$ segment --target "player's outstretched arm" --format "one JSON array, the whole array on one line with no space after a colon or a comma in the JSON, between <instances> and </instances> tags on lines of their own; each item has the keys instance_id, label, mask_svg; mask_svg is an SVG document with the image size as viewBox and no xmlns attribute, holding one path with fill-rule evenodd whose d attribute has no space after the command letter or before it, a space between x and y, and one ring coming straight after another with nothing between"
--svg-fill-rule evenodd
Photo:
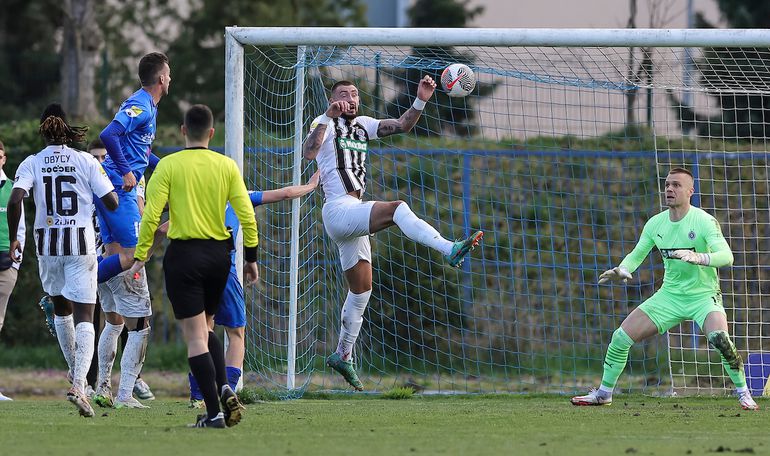
<instances>
[{"instance_id":1,"label":"player's outstretched arm","mask_svg":"<svg viewBox=\"0 0 770 456\"><path fill-rule=\"evenodd\" d=\"M320 169L314 173L306 184L302 185L284 187L279 189L263 191L262 196L261 204L267 204L287 200L294 199L305 195L313 191L318 186L320 178Z\"/></svg>"},{"instance_id":2,"label":"player's outstretched arm","mask_svg":"<svg viewBox=\"0 0 770 456\"><path fill-rule=\"evenodd\" d=\"M432 95L436 87L436 84L431 77L426 75L419 83L417 91L417 97L411 107L398 119L386 119L380 121L377 132L378 137L383 137L395 134L409 132L416 124L424 108L426 103Z\"/></svg>"}]
</instances>

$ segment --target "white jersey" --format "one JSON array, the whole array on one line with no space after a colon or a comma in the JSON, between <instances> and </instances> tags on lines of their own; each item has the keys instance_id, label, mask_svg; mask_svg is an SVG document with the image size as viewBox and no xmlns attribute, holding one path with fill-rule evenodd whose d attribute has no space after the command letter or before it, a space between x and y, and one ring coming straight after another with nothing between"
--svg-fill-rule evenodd
<instances>
[{"instance_id":1,"label":"white jersey","mask_svg":"<svg viewBox=\"0 0 770 456\"><path fill-rule=\"evenodd\" d=\"M145 200L146 184L145 178L143 175L140 180L137 183L136 188L136 192L137 198L142 198L140 199Z\"/></svg>"},{"instance_id":2,"label":"white jersey","mask_svg":"<svg viewBox=\"0 0 770 456\"><path fill-rule=\"evenodd\" d=\"M61 145L51 145L34 155L26 158L17 169L14 188L21 188L29 195L32 189L36 208L34 235L38 256L95 255L95 237L92 220L92 212L93 196L101 197L114 190L113 186L98 161L89 154Z\"/></svg>"},{"instance_id":3,"label":"white jersey","mask_svg":"<svg viewBox=\"0 0 770 456\"><path fill-rule=\"evenodd\" d=\"M95 237L95 251L97 255L104 255L104 247L102 238L101 231L98 219L95 205L91 206L92 219L92 223L94 231Z\"/></svg>"},{"instance_id":4,"label":"white jersey","mask_svg":"<svg viewBox=\"0 0 770 456\"><path fill-rule=\"evenodd\" d=\"M327 126L316 160L318 168L321 172L320 181L322 190L327 201L338 198L359 189L362 197L366 187L366 166L365 162L368 151L368 140L378 139L377 132L380 121L369 116L359 116L350 121L341 117L332 119ZM311 123L310 133L317 127L320 116Z\"/></svg>"}]
</instances>

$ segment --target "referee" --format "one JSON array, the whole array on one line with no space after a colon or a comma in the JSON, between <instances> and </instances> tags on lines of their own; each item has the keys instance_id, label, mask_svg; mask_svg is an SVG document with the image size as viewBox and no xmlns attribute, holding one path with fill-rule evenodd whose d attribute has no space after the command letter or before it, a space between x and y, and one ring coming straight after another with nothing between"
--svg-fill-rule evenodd
<instances>
[{"instance_id":1,"label":"referee","mask_svg":"<svg viewBox=\"0 0 770 456\"><path fill-rule=\"evenodd\" d=\"M157 166L147 188L146 204L140 227L139 238L135 253L135 260L128 277L133 277L146 261L162 211L168 201L169 208L169 244L163 262L166 289L176 318L180 321L188 351L189 367L200 387L208 414L200 415L193 426L221 428L238 424L244 409L227 382L223 345L213 331L209 331L209 322L216 312L227 281L230 265L230 235L224 224L226 203L230 202L242 226L245 250L244 275L248 284L257 282L256 251L258 236L253 207L236 163L231 159L208 149L208 144L214 133L212 112L206 105L194 105L186 113L181 131L185 138L186 148L162 159Z\"/></svg>"}]
</instances>

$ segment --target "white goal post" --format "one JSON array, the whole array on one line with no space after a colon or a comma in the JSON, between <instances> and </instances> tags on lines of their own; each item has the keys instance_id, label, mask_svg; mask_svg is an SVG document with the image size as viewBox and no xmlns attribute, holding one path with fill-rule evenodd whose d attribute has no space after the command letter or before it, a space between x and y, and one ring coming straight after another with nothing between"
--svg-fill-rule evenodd
<instances>
[{"instance_id":1,"label":"white goal post","mask_svg":"<svg viewBox=\"0 0 770 456\"><path fill-rule=\"evenodd\" d=\"M766 288L763 238L770 235L770 220L759 212L769 206L767 165L767 139L759 136L755 118L732 123L736 132L743 121L752 132L744 136L706 125L725 104L708 100L730 93L740 97L770 97L770 43L770 31L725 29L448 29L227 27L225 33L225 153L236 161L255 191L302 184L309 172L300 150L311 119L320 114L330 82L343 77L362 85L362 110L380 115L403 106L396 100L414 70L435 73L457 56L476 71L481 87L466 101L435 99L436 109L425 113L426 127L400 140L382 141L369 152L373 195L406 200L435 227L458 235L472 225L488 230L481 255L455 276L443 270L439 260L423 250L413 254L429 264L392 273L411 260L412 243L394 231L378 244L375 254L390 267L375 273L375 290L357 348L356 365L369 390L414 383L427 390L473 392L522 391L574 392L598 381L604 348L623 317L660 285L660 259L654 251L629 288L596 288L595 271L618 263L633 247L645 219L660 210L660 180L672 166L688 166L698 179L694 202L719 219L736 256L736 267L720 271L728 318L739 350L745 355L770 352L770 336L763 324ZM334 389L341 386L323 367L324 354L335 347L343 295L335 254L320 225L320 197L312 195L264 210L260 220L261 245L268 242L269 258L259 265L265 284L247 292L249 366L264 384L294 397L309 388ZM633 390L725 391L730 383L694 325L684 324L634 352L618 387ZM717 70L712 58L724 49L742 65L734 75L729 61ZM684 93L695 96L691 106L676 101ZM702 48L701 60L690 58L690 48ZM610 203L596 201L596 185ZM528 189L549 180L553 187ZM748 219L757 227L752 233L743 221ZM458 109L470 117L457 120ZM241 240L236 261L242 262ZM378 292L377 282L389 284Z\"/></svg>"}]
</instances>

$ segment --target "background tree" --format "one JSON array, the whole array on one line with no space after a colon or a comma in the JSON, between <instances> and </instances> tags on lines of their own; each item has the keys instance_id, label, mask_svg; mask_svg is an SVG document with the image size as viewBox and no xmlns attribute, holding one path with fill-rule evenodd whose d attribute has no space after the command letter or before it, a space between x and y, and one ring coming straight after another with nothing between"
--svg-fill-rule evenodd
<instances>
[{"instance_id":1,"label":"background tree","mask_svg":"<svg viewBox=\"0 0 770 456\"><path fill-rule=\"evenodd\" d=\"M704 48L701 57L695 61L695 67L698 72L701 86L714 89L706 92L717 100L720 112L711 116L699 113L689 106L684 106L676 95L669 93L670 102L681 123L683 131L688 131L694 128L699 136L746 139L770 137L770 125L767 121L770 116L770 98L760 93L745 93L737 91L738 88L767 87L770 83L770 64L767 59L769 48ZM717 0L718 7L730 27L741 28L770 28L770 3L750 0ZM696 18L696 26L700 28L715 28L704 17L702 13L697 13Z\"/></svg>"},{"instance_id":2,"label":"background tree","mask_svg":"<svg viewBox=\"0 0 770 456\"><path fill-rule=\"evenodd\" d=\"M139 88L140 84L137 72L139 59L148 52L158 51L168 54L169 46L181 33L184 21L194 9L191 0L185 8L181 8L178 2L169 2L165 0L136 0L132 2L122 2L112 1L100 3L97 7L97 14L104 38L105 45L102 51L96 79L96 91L98 99L98 108L106 123L111 119L121 102L129 95ZM176 87L176 74L172 60L172 92ZM168 123L167 119L159 117L159 123Z\"/></svg>"},{"instance_id":3,"label":"background tree","mask_svg":"<svg viewBox=\"0 0 770 456\"><path fill-rule=\"evenodd\" d=\"M439 135L448 133L460 136L470 136L476 131L475 114L472 103L478 98L491 94L495 85L478 83L473 93L465 98L451 98L440 88L440 78L443 67L438 69L410 68L392 71L390 75L398 87L398 96L386 105L386 116L397 118L410 106L415 96L419 80L425 75L429 75L439 84L439 88L434 95L434 102L429 103L414 130L417 135ZM464 28L485 9L481 6L470 7L471 0L417 0L408 11L412 27ZM416 62L426 59L447 64L457 62L473 65L475 58L473 54L458 52L454 47L414 47L411 54Z\"/></svg>"},{"instance_id":4,"label":"background tree","mask_svg":"<svg viewBox=\"0 0 770 456\"><path fill-rule=\"evenodd\" d=\"M652 48L648 47L637 48L629 46L626 76L627 81L633 85L626 92L626 126L631 127L637 125L636 112L636 103L639 97L639 90L641 86L647 86L646 93L647 97L646 116L647 127L651 127L652 121L652 90L651 86L654 77L655 67ZM675 8L678 0L646 0L648 12L648 28L662 28L669 24L676 12ZM638 0L629 0L629 17L625 28L637 29Z\"/></svg>"},{"instance_id":5,"label":"background tree","mask_svg":"<svg viewBox=\"0 0 770 456\"><path fill-rule=\"evenodd\" d=\"M159 107L159 119L180 119L186 103L203 103L209 105L219 121L224 117L224 67L225 63L224 40L224 27L235 24L247 24L251 26L357 26L365 24L365 6L358 0L295 0L283 2L276 2L269 0L243 0L229 3L225 9L218 0L204 0L181 25L181 34L171 44L167 52L172 63L172 87L169 97ZM258 72L252 76L261 77Z\"/></svg>"},{"instance_id":6,"label":"background tree","mask_svg":"<svg viewBox=\"0 0 770 456\"><path fill-rule=\"evenodd\" d=\"M99 51L103 44L103 34L97 21L97 17L93 0L65 0L61 5L63 21L63 38L61 46L61 101L64 109L72 119L96 119L98 115L96 103L95 82L99 60Z\"/></svg>"},{"instance_id":7,"label":"background tree","mask_svg":"<svg viewBox=\"0 0 770 456\"><path fill-rule=\"evenodd\" d=\"M53 98L58 98L56 92L59 87L60 74L58 70L60 57L54 38L62 23L58 2L54 0L43 0L31 2L23 0L4 0L3 5L4 12L0 17L0 104L4 107L0 112L0 123L24 118L37 117L48 102Z\"/></svg>"}]
</instances>

